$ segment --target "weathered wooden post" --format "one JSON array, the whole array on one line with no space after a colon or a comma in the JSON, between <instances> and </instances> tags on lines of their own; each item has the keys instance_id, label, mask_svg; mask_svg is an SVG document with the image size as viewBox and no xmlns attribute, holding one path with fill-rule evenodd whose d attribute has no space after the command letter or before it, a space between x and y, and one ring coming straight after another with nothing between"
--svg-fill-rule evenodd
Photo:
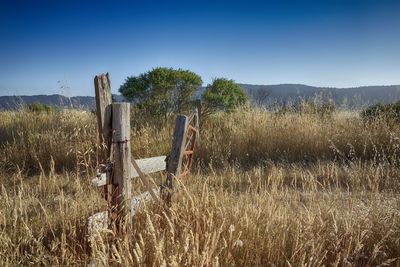
<instances>
[{"instance_id":1,"label":"weathered wooden post","mask_svg":"<svg viewBox=\"0 0 400 267\"><path fill-rule=\"evenodd\" d=\"M118 231L125 223L128 227L131 223L130 209L131 189L130 177L132 172L131 167L131 156L130 133L130 103L114 103L112 106L112 112L113 146L114 162L112 178L112 184L113 196L112 205L116 212L116 226Z\"/></svg>"},{"instance_id":2,"label":"weathered wooden post","mask_svg":"<svg viewBox=\"0 0 400 267\"><path fill-rule=\"evenodd\" d=\"M111 105L112 101L110 81L108 73L95 76L94 81L95 90L96 106L97 110L96 111L97 115L99 138L101 146L100 160L104 161L108 159L110 155L111 135L111 122L112 116Z\"/></svg>"},{"instance_id":3,"label":"weathered wooden post","mask_svg":"<svg viewBox=\"0 0 400 267\"><path fill-rule=\"evenodd\" d=\"M105 175L104 195L105 199L109 202L108 196L111 195L111 187L110 189L106 182L111 180L110 171L106 169L109 164L109 160L111 148L112 130L112 101L110 81L108 73L95 76L94 81L96 105L96 110L98 126L98 132L100 149L98 161L106 167L101 170L100 171L99 175ZM106 228L109 224L108 217L108 212L102 212L104 213L99 213L89 218L89 242L91 247L95 242L95 238L93 235L93 230L96 229ZM98 261L94 258L93 261L94 265L97 265Z\"/></svg>"},{"instance_id":4,"label":"weathered wooden post","mask_svg":"<svg viewBox=\"0 0 400 267\"><path fill-rule=\"evenodd\" d=\"M106 181L111 181L110 172L110 162L111 141L112 137L112 110L111 106L112 102L111 87L109 75L108 73L104 74L98 75L94 78L95 93L96 105L96 111L98 124L99 144L100 145L99 162L106 166L101 171L105 176ZM109 201L109 197L112 193L111 188L106 184L102 187L104 187L103 192L106 201Z\"/></svg>"},{"instance_id":5,"label":"weathered wooden post","mask_svg":"<svg viewBox=\"0 0 400 267\"><path fill-rule=\"evenodd\" d=\"M186 131L188 123L188 117L183 115L177 115L176 122L173 136L173 140L171 150L167 164L167 177L166 182L167 192L162 194L167 203L169 203L171 199L171 196L173 188L173 181L174 177L179 177L181 169L182 158L185 147L186 135Z\"/></svg>"}]
</instances>

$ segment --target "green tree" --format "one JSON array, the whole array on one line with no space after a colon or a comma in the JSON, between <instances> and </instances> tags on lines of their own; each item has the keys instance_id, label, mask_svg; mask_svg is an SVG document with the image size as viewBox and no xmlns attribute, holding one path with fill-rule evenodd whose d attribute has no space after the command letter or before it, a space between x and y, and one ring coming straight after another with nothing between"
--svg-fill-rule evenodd
<instances>
[{"instance_id":1,"label":"green tree","mask_svg":"<svg viewBox=\"0 0 400 267\"><path fill-rule=\"evenodd\" d=\"M192 97L194 93L202 84L202 80L200 76L188 70L159 67L151 70L138 76L128 77L123 85L119 89L120 93L126 98L134 103L140 109L144 109L152 115L163 115L165 116L170 113L180 113L189 109L192 104Z\"/></svg>"},{"instance_id":2,"label":"green tree","mask_svg":"<svg viewBox=\"0 0 400 267\"><path fill-rule=\"evenodd\" d=\"M207 85L206 89L202 97L204 108L203 106L202 114L208 114L214 112L218 110L230 111L237 107L245 104L248 102L248 98L246 94L242 88L232 80L230 80L223 78L215 78L212 83Z\"/></svg>"}]
</instances>

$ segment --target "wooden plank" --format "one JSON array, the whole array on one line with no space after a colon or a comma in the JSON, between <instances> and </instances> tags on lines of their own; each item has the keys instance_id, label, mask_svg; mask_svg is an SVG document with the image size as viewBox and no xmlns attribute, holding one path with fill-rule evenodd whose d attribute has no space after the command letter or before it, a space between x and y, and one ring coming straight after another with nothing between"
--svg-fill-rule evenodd
<instances>
[{"instance_id":1,"label":"wooden plank","mask_svg":"<svg viewBox=\"0 0 400 267\"><path fill-rule=\"evenodd\" d=\"M131 219L129 215L130 209L126 202L131 199L131 185L130 181L131 169L130 123L130 103L114 103L112 106L112 113L113 117L112 122L113 135L114 163L112 181L112 189L115 194L113 198L111 207L117 207L117 217L116 222L117 230L119 230L123 224L130 227Z\"/></svg>"},{"instance_id":2,"label":"wooden plank","mask_svg":"<svg viewBox=\"0 0 400 267\"><path fill-rule=\"evenodd\" d=\"M96 213L88 218L88 233L90 237L95 231L99 231L108 229L108 212L106 211L102 211L104 212L100 212ZM154 199L148 191L145 192L140 194L132 198L130 202L130 207L131 217L135 216L139 209L143 206L144 202L152 201ZM152 191L155 192L156 196L159 197L159 193L156 189Z\"/></svg>"},{"instance_id":3,"label":"wooden plank","mask_svg":"<svg viewBox=\"0 0 400 267\"><path fill-rule=\"evenodd\" d=\"M107 181L107 177L106 173L100 173L93 179L92 180L92 184L96 186L104 186L108 184Z\"/></svg>"},{"instance_id":4,"label":"wooden plank","mask_svg":"<svg viewBox=\"0 0 400 267\"><path fill-rule=\"evenodd\" d=\"M136 162L143 173L146 174L154 173L160 171L162 171L166 169L166 156L156 156L158 157L154 157L141 159L136 160ZM134 168L132 171L131 177L134 178L139 176L136 170Z\"/></svg>"},{"instance_id":5,"label":"wooden plank","mask_svg":"<svg viewBox=\"0 0 400 267\"><path fill-rule=\"evenodd\" d=\"M186 173L185 175L189 174L192 165L193 159L193 155L195 148L196 144L198 141L200 136L199 133L199 117L198 110L199 109L195 108L192 113L193 119L189 124L189 129L195 129L191 131L192 133L186 145L185 150L185 154L187 157L187 166L185 171Z\"/></svg>"},{"instance_id":6,"label":"wooden plank","mask_svg":"<svg viewBox=\"0 0 400 267\"><path fill-rule=\"evenodd\" d=\"M172 144L171 151L167 165L167 174L166 185L168 192L163 196L168 203L170 200L173 187L173 178L179 176L181 168L182 162L182 158L184 150L186 137L186 131L188 123L188 117L183 115L178 115L176 119L175 127L173 136L173 140Z\"/></svg>"},{"instance_id":7,"label":"wooden plank","mask_svg":"<svg viewBox=\"0 0 400 267\"><path fill-rule=\"evenodd\" d=\"M197 129L190 125L189 124L188 129L189 129L194 132L197 132Z\"/></svg>"},{"instance_id":8,"label":"wooden plank","mask_svg":"<svg viewBox=\"0 0 400 267\"><path fill-rule=\"evenodd\" d=\"M93 235L94 232L108 229L108 212L106 211L102 211L104 212L100 212L96 213L88 218L88 233L89 237Z\"/></svg>"},{"instance_id":9,"label":"wooden plank","mask_svg":"<svg viewBox=\"0 0 400 267\"><path fill-rule=\"evenodd\" d=\"M161 171L164 171L166 168L166 156L156 156L158 157L154 157L135 160L138 165L141 171L145 174L149 174ZM102 173L92 180L92 183L97 186L103 186L107 184L106 175ZM140 176L133 166L132 165L131 170L131 177L129 178L135 178Z\"/></svg>"},{"instance_id":10,"label":"wooden plank","mask_svg":"<svg viewBox=\"0 0 400 267\"><path fill-rule=\"evenodd\" d=\"M112 111L111 108L112 101L110 81L108 73L95 76L94 81L95 90L96 106L97 119L98 123L98 128L99 140L102 148L100 153L101 157L100 161L104 161L108 159L110 155L111 135L112 135L111 130Z\"/></svg>"},{"instance_id":11,"label":"wooden plank","mask_svg":"<svg viewBox=\"0 0 400 267\"><path fill-rule=\"evenodd\" d=\"M157 201L159 200L155 193L153 191L150 182L142 171L139 167L136 161L135 160L131 160L133 161L131 162L133 166L133 167L137 172L141 180L152 197L155 201Z\"/></svg>"},{"instance_id":12,"label":"wooden plank","mask_svg":"<svg viewBox=\"0 0 400 267\"><path fill-rule=\"evenodd\" d=\"M132 198L131 203L131 212L132 216L134 216L142 205L143 205L144 202L150 201L154 199L152 195L149 191L147 191L145 192ZM159 191L157 190L152 190L158 198L159 198Z\"/></svg>"}]
</instances>

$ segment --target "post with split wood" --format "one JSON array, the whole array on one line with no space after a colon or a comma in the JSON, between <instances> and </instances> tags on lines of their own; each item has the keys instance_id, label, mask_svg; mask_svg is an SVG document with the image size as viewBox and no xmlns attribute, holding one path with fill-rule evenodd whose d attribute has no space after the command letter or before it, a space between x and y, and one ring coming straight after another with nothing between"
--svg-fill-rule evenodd
<instances>
[{"instance_id":1,"label":"post with split wood","mask_svg":"<svg viewBox=\"0 0 400 267\"><path fill-rule=\"evenodd\" d=\"M108 159L110 155L109 153L110 149L111 141L111 120L112 116L111 111L111 105L112 101L110 81L108 73L95 76L94 80L95 92L96 103L97 111L96 109L98 125L99 139L101 147L100 157L100 161L104 161Z\"/></svg>"},{"instance_id":2,"label":"post with split wood","mask_svg":"<svg viewBox=\"0 0 400 267\"><path fill-rule=\"evenodd\" d=\"M115 210L114 215L117 231L119 231L124 226L130 227L131 223L130 208L129 202L131 198L131 189L130 176L132 172L131 167L131 157L130 134L130 103L114 103L112 106L112 120L113 136L114 162L112 179L113 197L112 205Z\"/></svg>"},{"instance_id":3,"label":"post with split wood","mask_svg":"<svg viewBox=\"0 0 400 267\"><path fill-rule=\"evenodd\" d=\"M175 129L174 130L173 141L170 154L168 159L167 166L166 192L163 192L163 197L166 202L170 203L171 199L174 181L173 182L174 178L179 177L181 169L182 158L185 147L186 133L188 122L188 117L183 115L178 115L176 119Z\"/></svg>"},{"instance_id":4,"label":"post with split wood","mask_svg":"<svg viewBox=\"0 0 400 267\"><path fill-rule=\"evenodd\" d=\"M98 125L98 132L100 149L99 154L99 162L105 167L100 170L100 173L105 173L106 181L110 181L111 179L110 175L111 175L109 166L110 152L111 146L112 128L112 110L111 103L112 105L111 87L109 75L108 73L104 74L98 75L94 78L95 95L96 103L96 110ZM104 198L109 202L109 196L112 194L111 189L106 183L103 187Z\"/></svg>"}]
</instances>

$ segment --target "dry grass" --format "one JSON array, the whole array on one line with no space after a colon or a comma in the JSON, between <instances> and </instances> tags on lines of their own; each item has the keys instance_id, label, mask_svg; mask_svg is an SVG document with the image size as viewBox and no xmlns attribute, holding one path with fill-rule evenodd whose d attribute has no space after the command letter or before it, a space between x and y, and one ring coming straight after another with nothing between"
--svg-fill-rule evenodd
<instances>
[{"instance_id":1,"label":"dry grass","mask_svg":"<svg viewBox=\"0 0 400 267\"><path fill-rule=\"evenodd\" d=\"M240 111L226 115L220 114L203 122L201 144L198 149L195 173L189 180L183 181L170 209L152 205L145 207L135 218L133 231L117 241L111 232L97 233L91 252L86 237L86 217L105 207L98 193L89 183L96 161L96 133L93 113L65 112L49 115L36 115L23 112L1 114L0 129L0 186L0 266L33 265L83 265L89 263L93 254L100 264L116 264L140 266L323 266L400 266L400 169L397 162L400 131L400 127L381 121L365 124L354 114L336 113L333 118L293 114L275 115L262 110ZM134 157L143 157L167 153L170 142L172 127L167 125L132 128Z\"/></svg>"},{"instance_id":2,"label":"dry grass","mask_svg":"<svg viewBox=\"0 0 400 267\"><path fill-rule=\"evenodd\" d=\"M50 114L45 113L39 114L22 111L20 112L1 112L0 129L0 162L5 169L11 170L15 170L19 169L30 174L35 173L40 173L41 167L49 171L52 158L56 164L57 171L66 170L72 170L76 168L78 162L83 161L87 163L94 161L93 156L96 143L96 132L94 115L87 112L69 111Z\"/></svg>"},{"instance_id":3,"label":"dry grass","mask_svg":"<svg viewBox=\"0 0 400 267\"><path fill-rule=\"evenodd\" d=\"M400 124L392 125L383 120L367 123L361 120L356 113L340 112L335 113L332 117L324 118L316 115L289 113L281 115L267 112L262 109L248 111L244 110L228 115L222 113L212 119L208 120L202 125L206 130L201 137L204 144L200 149L199 156L202 160L220 164L228 162L237 163L243 166L254 166L261 163L276 162L294 163L293 162L308 164L319 161L338 161L347 162L359 159L364 160L383 161L388 160L395 161L400 153L399 149L400 143Z\"/></svg>"}]
</instances>

